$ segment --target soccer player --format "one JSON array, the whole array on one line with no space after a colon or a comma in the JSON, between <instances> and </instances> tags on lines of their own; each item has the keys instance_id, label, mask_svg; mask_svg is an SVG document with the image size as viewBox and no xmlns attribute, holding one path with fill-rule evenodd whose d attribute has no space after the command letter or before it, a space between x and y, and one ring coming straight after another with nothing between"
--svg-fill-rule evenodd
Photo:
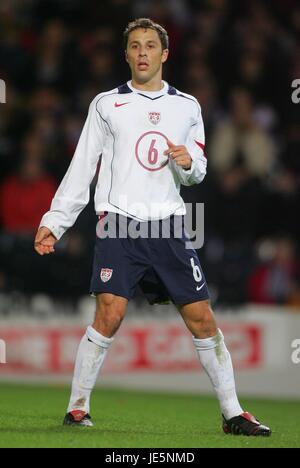
<instances>
[{"instance_id":1,"label":"soccer player","mask_svg":"<svg viewBox=\"0 0 300 468\"><path fill-rule=\"evenodd\" d=\"M125 229L125 235L97 236L90 292L96 296L96 315L93 325L88 327L80 343L76 360L71 396L64 424L93 426L90 415L90 397L106 355L125 314L128 301L132 298L139 283L144 284L144 290L153 301L168 295L177 306L187 327L192 334L197 354L214 387L220 404L223 421L223 429L225 433L268 436L272 431L242 409L237 398L231 357L225 345L223 334L217 327L210 304L208 288L195 250L186 247L187 236L183 230L181 237L175 235L175 226L183 222L185 211L184 203L180 195L180 186L200 183L205 178L207 161L204 155L204 132L200 105L194 97L179 91L162 80L162 68L168 57L168 35L164 28L149 19L142 18L130 23L124 33L125 57L131 71L131 80L115 89L100 94L93 100L72 162L52 202L50 211L42 218L35 242L35 249L41 255L53 253L55 244L76 219L89 200L89 188L101 155L101 165L95 197L96 214L101 218L100 224L113 216L119 232ZM159 230L165 220L169 220L170 236L129 237L130 223L135 222L138 229L154 223Z\"/></svg>"}]
</instances>

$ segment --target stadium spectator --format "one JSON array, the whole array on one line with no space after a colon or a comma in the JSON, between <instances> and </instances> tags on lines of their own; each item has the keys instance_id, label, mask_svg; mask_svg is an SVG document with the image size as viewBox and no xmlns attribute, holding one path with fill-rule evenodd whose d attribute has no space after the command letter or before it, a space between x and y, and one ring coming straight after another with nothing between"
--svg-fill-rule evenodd
<instances>
[{"instance_id":1,"label":"stadium spectator","mask_svg":"<svg viewBox=\"0 0 300 468\"><path fill-rule=\"evenodd\" d=\"M299 262L296 258L296 247L290 239L286 238L283 238L266 243L260 245L260 257L267 257L266 259L262 258L262 263L255 268L250 277L248 282L249 298L250 301L261 304L271 304L292 305L299 304L300 290L300 266Z\"/></svg>"},{"instance_id":2,"label":"stadium spectator","mask_svg":"<svg viewBox=\"0 0 300 468\"><path fill-rule=\"evenodd\" d=\"M251 96L246 90L240 89L235 89L231 94L231 112L229 117L220 122L212 136L209 151L211 166L217 173L221 174L229 170L235 165L236 161L240 159L247 170L252 176L262 178L266 177L270 172L274 158L274 146L272 141L268 134L260 127L256 123L254 117L254 109Z\"/></svg>"},{"instance_id":3,"label":"stadium spectator","mask_svg":"<svg viewBox=\"0 0 300 468\"><path fill-rule=\"evenodd\" d=\"M41 161L37 158L27 156L22 163L19 172L11 175L4 182L1 189L1 217L4 230L11 234L25 235L32 234L34 231L41 215L48 209L56 189L56 185L53 179L43 172Z\"/></svg>"}]
</instances>

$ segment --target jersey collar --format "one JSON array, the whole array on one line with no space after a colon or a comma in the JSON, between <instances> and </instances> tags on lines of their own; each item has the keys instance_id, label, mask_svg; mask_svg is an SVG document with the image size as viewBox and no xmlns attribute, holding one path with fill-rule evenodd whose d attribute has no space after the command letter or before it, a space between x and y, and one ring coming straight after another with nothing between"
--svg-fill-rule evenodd
<instances>
[{"instance_id":1,"label":"jersey collar","mask_svg":"<svg viewBox=\"0 0 300 468\"><path fill-rule=\"evenodd\" d=\"M131 81L128 81L127 84L129 88L132 92L136 93L151 99L156 99L168 93L169 89L169 86L167 82L163 81L164 86L161 90L157 91L146 91L137 89L133 87Z\"/></svg>"}]
</instances>

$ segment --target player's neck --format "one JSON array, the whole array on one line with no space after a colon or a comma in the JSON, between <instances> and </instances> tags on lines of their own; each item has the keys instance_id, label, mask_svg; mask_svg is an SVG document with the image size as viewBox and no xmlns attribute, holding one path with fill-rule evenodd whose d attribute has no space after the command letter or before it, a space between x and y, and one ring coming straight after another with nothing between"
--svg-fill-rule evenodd
<instances>
[{"instance_id":1,"label":"player's neck","mask_svg":"<svg viewBox=\"0 0 300 468\"><path fill-rule=\"evenodd\" d=\"M143 91L159 91L163 89L164 88L164 84L161 78L161 77L150 80L149 81L145 83L141 83L136 80L136 79L132 77L131 82L132 86L136 89Z\"/></svg>"}]
</instances>

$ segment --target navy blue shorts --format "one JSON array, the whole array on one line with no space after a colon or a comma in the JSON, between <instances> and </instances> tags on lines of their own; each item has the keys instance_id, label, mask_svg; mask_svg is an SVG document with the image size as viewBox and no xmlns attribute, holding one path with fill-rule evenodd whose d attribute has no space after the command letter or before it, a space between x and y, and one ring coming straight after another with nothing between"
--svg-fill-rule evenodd
<instances>
[{"instance_id":1,"label":"navy blue shorts","mask_svg":"<svg viewBox=\"0 0 300 468\"><path fill-rule=\"evenodd\" d=\"M174 224L176 219L176 226L184 225L184 216L172 216L167 220L157 221L153 230L153 221L150 228L150 222L136 222L129 218L111 213L105 213L105 217L98 225L98 232L104 233L104 225L111 216L115 220L116 228L114 235L103 238L97 236L94 255L93 270L90 288L91 294L110 293L130 299L134 297L136 290L139 285L150 304L172 302L179 305L209 299L208 289L196 251L185 246L189 239L183 227L180 237L175 232ZM136 237L128 236L128 224L134 222L136 228L135 232L140 230L141 224L144 232L156 231L156 238L150 237ZM168 221L170 236L165 237L162 233L165 228L166 221Z\"/></svg>"}]
</instances>

